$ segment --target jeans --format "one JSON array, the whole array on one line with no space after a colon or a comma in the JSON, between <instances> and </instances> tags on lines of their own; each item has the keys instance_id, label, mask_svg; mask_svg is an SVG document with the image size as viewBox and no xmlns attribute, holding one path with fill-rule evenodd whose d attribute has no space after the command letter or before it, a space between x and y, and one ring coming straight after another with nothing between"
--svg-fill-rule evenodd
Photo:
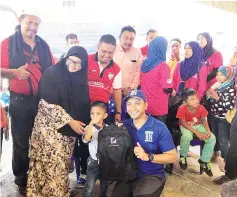
<instances>
[{"instance_id":1,"label":"jeans","mask_svg":"<svg viewBox=\"0 0 237 197\"><path fill-rule=\"evenodd\" d=\"M11 92L10 99L10 108L11 124L11 128L13 144L13 150L12 163L13 173L15 176L15 184L22 186L26 186L27 182L27 175L29 167L29 159L28 155L29 147L29 142L33 127L34 123L34 119L36 115L36 103L33 97L14 93L15 92Z\"/></svg>"},{"instance_id":2,"label":"jeans","mask_svg":"<svg viewBox=\"0 0 237 197\"><path fill-rule=\"evenodd\" d=\"M193 133L190 131L181 126L181 130L182 134L180 142L180 152L181 156L186 157L187 157L190 145L190 143L193 138ZM215 137L212 133L211 136L209 139L205 140L205 144L203 148L202 154L200 159L204 162L210 162L214 148L216 141ZM201 133L206 133L206 131L203 125L199 124L201 125L193 126L193 127Z\"/></svg>"},{"instance_id":3,"label":"jeans","mask_svg":"<svg viewBox=\"0 0 237 197\"><path fill-rule=\"evenodd\" d=\"M156 176L151 175L147 175L136 179L132 181L121 181L117 182L112 193L111 197L159 197L164 189L165 181L163 178Z\"/></svg>"},{"instance_id":4,"label":"jeans","mask_svg":"<svg viewBox=\"0 0 237 197\"><path fill-rule=\"evenodd\" d=\"M226 173L225 173L228 178L233 179L237 179L237 170L236 166L237 162L237 113L236 113L234 118L233 118L230 130L230 146L227 152L226 159L226 163L225 167Z\"/></svg>"},{"instance_id":5,"label":"jeans","mask_svg":"<svg viewBox=\"0 0 237 197\"><path fill-rule=\"evenodd\" d=\"M93 159L90 156L88 159L87 176L87 180L83 190L83 197L91 197L93 196L93 192L95 184L97 180L100 176L100 171L98 161ZM107 182L103 181L100 181L100 197L106 197L107 189L108 185Z\"/></svg>"},{"instance_id":6,"label":"jeans","mask_svg":"<svg viewBox=\"0 0 237 197\"><path fill-rule=\"evenodd\" d=\"M230 128L231 124L226 121L225 119L221 119L216 117L213 117L212 120L212 131L216 138L216 142L215 149L213 150L217 151L221 151L221 155L226 161L226 156L228 148L229 148L229 144Z\"/></svg>"}]
</instances>

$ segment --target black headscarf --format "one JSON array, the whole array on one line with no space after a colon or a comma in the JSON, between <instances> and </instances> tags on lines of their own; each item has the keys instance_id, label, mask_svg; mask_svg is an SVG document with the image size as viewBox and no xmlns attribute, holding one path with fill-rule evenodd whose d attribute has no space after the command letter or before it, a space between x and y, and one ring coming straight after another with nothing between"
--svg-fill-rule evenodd
<instances>
[{"instance_id":1,"label":"black headscarf","mask_svg":"<svg viewBox=\"0 0 237 197\"><path fill-rule=\"evenodd\" d=\"M52 104L60 105L73 119L81 121L88 125L90 118L90 104L88 82L88 55L86 50L82 47L78 46L73 46L75 47L70 48L66 56L59 62L55 65L47 69L43 75L40 82L39 95L40 97L49 103ZM69 56L75 56L81 59L81 63L82 69L76 72L69 72L67 67L66 62ZM64 135L69 136L77 136L77 134L71 129L69 124L58 130Z\"/></svg>"},{"instance_id":2,"label":"black headscarf","mask_svg":"<svg viewBox=\"0 0 237 197\"><path fill-rule=\"evenodd\" d=\"M207 45L203 48L203 55L204 61L208 61L206 60L216 51L213 47L213 43L212 38L209 33L205 32L201 33L197 36L199 37L199 35L201 35L205 37L207 41Z\"/></svg>"}]
</instances>

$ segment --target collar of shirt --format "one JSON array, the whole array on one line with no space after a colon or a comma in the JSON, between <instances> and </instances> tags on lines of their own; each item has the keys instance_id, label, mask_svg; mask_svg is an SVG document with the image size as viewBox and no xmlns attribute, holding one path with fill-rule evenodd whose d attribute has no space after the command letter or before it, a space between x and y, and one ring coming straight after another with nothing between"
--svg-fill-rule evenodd
<instances>
[{"instance_id":1,"label":"collar of shirt","mask_svg":"<svg viewBox=\"0 0 237 197\"><path fill-rule=\"evenodd\" d=\"M147 113L148 117L146 121L140 129L137 129L134 124L132 119L131 118L126 121L125 126L126 124L130 126L137 131L148 130L146 129L153 130L154 128L154 120L152 116L148 114Z\"/></svg>"},{"instance_id":2,"label":"collar of shirt","mask_svg":"<svg viewBox=\"0 0 237 197\"><path fill-rule=\"evenodd\" d=\"M128 53L132 51L134 47L132 47L127 51L125 52L121 45L119 43L117 46L120 51L126 53Z\"/></svg>"}]
</instances>

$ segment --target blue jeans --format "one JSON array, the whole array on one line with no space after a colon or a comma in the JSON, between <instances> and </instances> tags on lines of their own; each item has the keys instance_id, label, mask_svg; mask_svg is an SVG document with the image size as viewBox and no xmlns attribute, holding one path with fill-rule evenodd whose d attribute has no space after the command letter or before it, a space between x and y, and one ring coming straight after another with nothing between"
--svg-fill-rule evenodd
<instances>
[{"instance_id":1,"label":"blue jeans","mask_svg":"<svg viewBox=\"0 0 237 197\"><path fill-rule=\"evenodd\" d=\"M88 161L87 166L87 180L83 190L83 197L91 197L93 196L93 192L96 181L100 178L100 171L98 161L93 159L90 156L87 161ZM108 185L107 182L103 181L101 181L100 184L100 197L106 197L107 189Z\"/></svg>"},{"instance_id":2,"label":"blue jeans","mask_svg":"<svg viewBox=\"0 0 237 197\"><path fill-rule=\"evenodd\" d=\"M221 151L221 155L226 161L226 155L229 147L229 143L230 129L231 124L226 121L225 119L221 119L216 117L213 117L212 120L212 133L215 135L216 139L215 151Z\"/></svg>"}]
</instances>

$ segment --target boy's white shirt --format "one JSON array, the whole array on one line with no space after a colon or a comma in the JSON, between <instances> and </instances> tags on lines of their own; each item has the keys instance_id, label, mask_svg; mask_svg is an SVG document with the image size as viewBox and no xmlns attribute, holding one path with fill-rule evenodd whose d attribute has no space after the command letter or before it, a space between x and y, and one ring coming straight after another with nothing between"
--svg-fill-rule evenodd
<instances>
[{"instance_id":1,"label":"boy's white shirt","mask_svg":"<svg viewBox=\"0 0 237 197\"><path fill-rule=\"evenodd\" d=\"M83 135L82 140L85 143L90 143L88 144L89 148L89 152L92 159L97 160L97 156L98 140L98 135L99 131L103 128L99 129L98 129L93 126L92 131L92 136L90 141L86 141L84 138L85 134ZM88 126L84 129L87 130ZM107 125L106 125L104 126L109 126Z\"/></svg>"}]
</instances>

